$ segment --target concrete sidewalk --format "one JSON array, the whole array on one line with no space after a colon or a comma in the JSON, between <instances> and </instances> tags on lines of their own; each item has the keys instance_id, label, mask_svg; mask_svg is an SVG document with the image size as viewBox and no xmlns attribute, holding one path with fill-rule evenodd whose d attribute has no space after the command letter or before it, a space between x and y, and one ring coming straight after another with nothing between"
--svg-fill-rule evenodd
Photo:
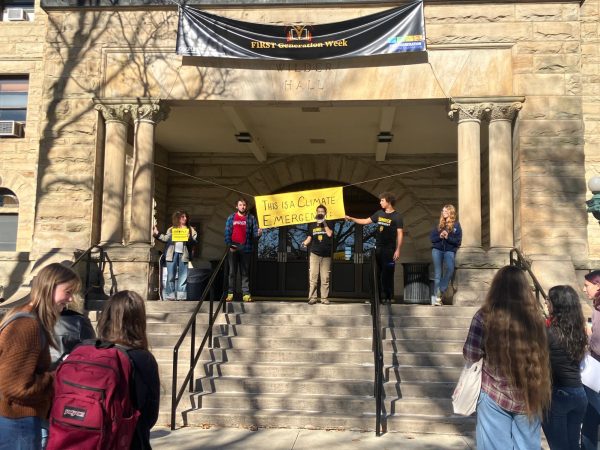
<instances>
[{"instance_id":1,"label":"concrete sidewalk","mask_svg":"<svg viewBox=\"0 0 600 450\"><path fill-rule=\"evenodd\" d=\"M211 450L337 450L419 450L448 449L475 450L475 440L472 436L396 433L388 433L377 438L374 432L334 431L296 429L260 429L256 431L228 428L217 428L205 429L193 427L187 427L172 431L168 428L155 427L151 434L151 445L154 450L190 450L194 449Z\"/></svg>"}]
</instances>

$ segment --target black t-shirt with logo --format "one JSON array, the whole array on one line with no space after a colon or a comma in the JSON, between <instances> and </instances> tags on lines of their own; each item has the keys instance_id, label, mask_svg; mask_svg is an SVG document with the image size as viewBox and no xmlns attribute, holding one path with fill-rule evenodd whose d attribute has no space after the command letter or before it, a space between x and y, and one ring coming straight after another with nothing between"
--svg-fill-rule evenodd
<instances>
[{"instance_id":1,"label":"black t-shirt with logo","mask_svg":"<svg viewBox=\"0 0 600 450\"><path fill-rule=\"evenodd\" d=\"M397 239L397 230L403 228L403 219L397 211L387 213L383 210L379 210L370 217L372 222L377 225L376 242L376 246L379 248L395 248Z\"/></svg>"},{"instance_id":2,"label":"black t-shirt with logo","mask_svg":"<svg viewBox=\"0 0 600 450\"><path fill-rule=\"evenodd\" d=\"M312 238L311 243L311 247L310 252L318 256L325 257L330 257L332 248L332 239L327 234L325 228L322 224L316 223L311 223L308 229L308 233Z\"/></svg>"}]
</instances>

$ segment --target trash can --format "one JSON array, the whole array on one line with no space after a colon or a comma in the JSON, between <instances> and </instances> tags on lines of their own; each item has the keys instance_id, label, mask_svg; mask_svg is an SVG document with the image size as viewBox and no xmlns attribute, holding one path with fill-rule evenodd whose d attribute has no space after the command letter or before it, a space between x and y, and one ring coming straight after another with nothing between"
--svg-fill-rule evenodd
<instances>
[{"instance_id":1,"label":"trash can","mask_svg":"<svg viewBox=\"0 0 600 450\"><path fill-rule=\"evenodd\" d=\"M429 268L429 263L403 263L404 295L404 302L414 304L430 304L430 291Z\"/></svg>"},{"instance_id":2,"label":"trash can","mask_svg":"<svg viewBox=\"0 0 600 450\"><path fill-rule=\"evenodd\" d=\"M211 269L188 268L187 289L187 300L199 301L208 283L211 273ZM206 298L208 301L209 297Z\"/></svg>"}]
</instances>

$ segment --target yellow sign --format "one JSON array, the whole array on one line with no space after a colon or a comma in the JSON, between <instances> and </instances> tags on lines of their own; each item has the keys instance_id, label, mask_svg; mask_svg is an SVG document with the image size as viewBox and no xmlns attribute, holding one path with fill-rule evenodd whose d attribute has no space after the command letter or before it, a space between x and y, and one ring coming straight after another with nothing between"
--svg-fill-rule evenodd
<instances>
[{"instance_id":1,"label":"yellow sign","mask_svg":"<svg viewBox=\"0 0 600 450\"><path fill-rule=\"evenodd\" d=\"M331 220L345 218L345 213L343 195L343 187L328 188L261 196L256 196L256 209L260 228L270 228L289 225L296 225L315 221L316 209L319 205L324 205L327 209L327 219Z\"/></svg>"},{"instance_id":2,"label":"yellow sign","mask_svg":"<svg viewBox=\"0 0 600 450\"><path fill-rule=\"evenodd\" d=\"M182 228L177 228L173 227L171 231L172 233L171 237L173 242L187 242L189 238L189 228L186 227Z\"/></svg>"}]
</instances>

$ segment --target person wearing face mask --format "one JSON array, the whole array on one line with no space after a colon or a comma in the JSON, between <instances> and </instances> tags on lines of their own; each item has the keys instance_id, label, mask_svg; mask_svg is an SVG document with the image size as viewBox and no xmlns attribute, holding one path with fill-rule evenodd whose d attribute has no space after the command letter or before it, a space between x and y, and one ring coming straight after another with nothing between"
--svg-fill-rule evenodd
<instances>
[{"instance_id":1,"label":"person wearing face mask","mask_svg":"<svg viewBox=\"0 0 600 450\"><path fill-rule=\"evenodd\" d=\"M224 233L225 243L229 250L228 260L229 266L228 291L226 299L227 303L233 301L235 289L237 273L239 270L241 278L243 301L248 302L252 301L249 284L250 263L253 249L253 239L261 236L262 231L258 226L256 218L252 215L248 213L248 206L247 202L244 198L240 198L236 203L236 211L227 218Z\"/></svg>"},{"instance_id":2,"label":"person wearing face mask","mask_svg":"<svg viewBox=\"0 0 600 450\"><path fill-rule=\"evenodd\" d=\"M434 265L434 293L436 300L434 305L441 306L447 290L451 281L455 266L455 255L461 244L462 236L462 230L456 216L456 210L453 205L449 204L443 207L438 222L431 232L430 237L432 245L432 258Z\"/></svg>"},{"instance_id":3,"label":"person wearing face mask","mask_svg":"<svg viewBox=\"0 0 600 450\"><path fill-rule=\"evenodd\" d=\"M319 205L316 210L316 222L309 225L308 231L308 235L302 244L306 248L310 244L309 275L309 304L315 304L319 299L317 292L317 288L320 280L320 300L322 304L330 304L328 299L331 264L332 238L333 231L328 225L326 220L327 208L323 205Z\"/></svg>"},{"instance_id":4,"label":"person wearing face mask","mask_svg":"<svg viewBox=\"0 0 600 450\"><path fill-rule=\"evenodd\" d=\"M48 415L53 394L53 374L51 367L50 346L56 347L53 331L60 314L66 305L73 301L73 297L81 289L81 283L77 274L70 269L58 263L53 263L43 268L33 280L29 302L24 306L16 307L9 311L0 324L0 450L36 450L42 448L42 425Z\"/></svg>"}]
</instances>

